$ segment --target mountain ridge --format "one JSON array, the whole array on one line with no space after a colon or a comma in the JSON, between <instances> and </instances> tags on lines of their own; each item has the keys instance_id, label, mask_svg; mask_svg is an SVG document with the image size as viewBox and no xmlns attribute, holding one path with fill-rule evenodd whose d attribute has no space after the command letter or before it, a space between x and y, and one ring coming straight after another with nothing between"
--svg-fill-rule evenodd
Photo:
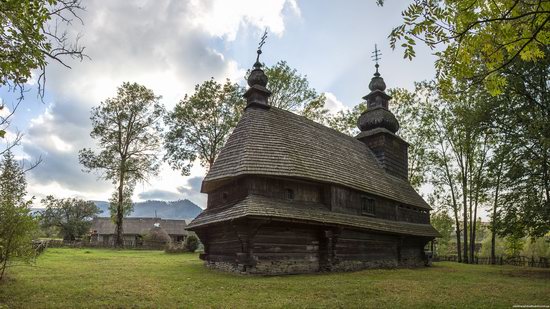
<instances>
[{"instance_id":1,"label":"mountain ridge","mask_svg":"<svg viewBox=\"0 0 550 309\"><path fill-rule=\"evenodd\" d=\"M150 200L142 202L135 202L133 212L127 217L156 217L164 219L193 219L202 212L201 208L191 201L187 199L181 199L183 200L172 201ZM110 217L109 208L109 202L103 201L92 200L101 211L98 217Z\"/></svg>"}]
</instances>

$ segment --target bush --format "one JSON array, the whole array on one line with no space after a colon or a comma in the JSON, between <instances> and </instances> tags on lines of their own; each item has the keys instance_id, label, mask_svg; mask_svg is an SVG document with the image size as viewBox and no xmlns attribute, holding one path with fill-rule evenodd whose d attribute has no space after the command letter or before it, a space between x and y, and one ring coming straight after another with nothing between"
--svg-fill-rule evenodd
<instances>
[{"instance_id":1,"label":"bush","mask_svg":"<svg viewBox=\"0 0 550 309\"><path fill-rule=\"evenodd\" d=\"M190 236L189 234L184 243L184 247L190 252L195 252L199 246L199 240L197 236L191 234Z\"/></svg>"},{"instance_id":2,"label":"bush","mask_svg":"<svg viewBox=\"0 0 550 309\"><path fill-rule=\"evenodd\" d=\"M184 245L180 244L175 244L171 243L165 247L165 253L183 253L188 252Z\"/></svg>"}]
</instances>

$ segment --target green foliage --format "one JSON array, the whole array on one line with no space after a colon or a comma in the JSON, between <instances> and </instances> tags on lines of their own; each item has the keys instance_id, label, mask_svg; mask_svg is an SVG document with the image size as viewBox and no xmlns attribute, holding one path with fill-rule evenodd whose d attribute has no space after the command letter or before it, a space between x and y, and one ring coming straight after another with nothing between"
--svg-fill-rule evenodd
<instances>
[{"instance_id":1,"label":"green foliage","mask_svg":"<svg viewBox=\"0 0 550 309\"><path fill-rule=\"evenodd\" d=\"M265 68L265 73L268 78L268 89L273 93L269 98L269 104L276 107L300 114L312 120L322 123L327 116L328 111L324 107L326 97L322 94L318 94L315 89L310 88L307 76L303 76L298 73L296 69L290 67L286 61L279 61L274 66Z\"/></svg>"},{"instance_id":2,"label":"green foliage","mask_svg":"<svg viewBox=\"0 0 550 309\"><path fill-rule=\"evenodd\" d=\"M411 59L416 56L414 47L418 39L433 49L438 49L436 55L440 58L435 62L439 75L443 80L448 78L484 80L488 90L494 95L502 92L507 83L507 79L501 72L514 61L520 59L527 62L535 62L544 58L548 52L546 48L550 43L550 2L543 0L533 1L499 0L489 2L481 1L439 0L414 0L403 13L403 24L393 29L390 35L390 46L395 49L399 41L404 51L404 57Z\"/></svg>"},{"instance_id":3,"label":"green foliage","mask_svg":"<svg viewBox=\"0 0 550 309\"><path fill-rule=\"evenodd\" d=\"M134 208L134 205L132 200L132 196L134 191L135 185L133 182L126 181L123 191L121 208L122 210L122 216L125 217L129 216L132 212ZM109 205L108 207L112 221L116 224L117 217L119 206L119 191L115 190L109 200Z\"/></svg>"},{"instance_id":4,"label":"green foliage","mask_svg":"<svg viewBox=\"0 0 550 309\"><path fill-rule=\"evenodd\" d=\"M25 83L31 78L31 72L38 68L41 73L38 79L39 92L42 96L45 82L45 69L49 61L56 61L68 67L63 61L66 56L82 60L85 56L83 52L84 48L78 45L78 38L72 40L65 28L70 25L74 18L80 20L77 14L82 8L79 0L2 0L0 6L0 85L8 85L11 89L20 89L22 96Z\"/></svg>"},{"instance_id":5,"label":"green foliage","mask_svg":"<svg viewBox=\"0 0 550 309\"><path fill-rule=\"evenodd\" d=\"M510 256L519 256L523 249L525 243L523 238L517 235L511 235L505 238L505 253Z\"/></svg>"},{"instance_id":6,"label":"green foliage","mask_svg":"<svg viewBox=\"0 0 550 309\"><path fill-rule=\"evenodd\" d=\"M430 222L432 225L441 235L441 237L437 239L436 253L439 255L444 255L452 249L454 248L450 248L452 238L452 234L454 230L454 220L444 211L431 213Z\"/></svg>"},{"instance_id":7,"label":"green foliage","mask_svg":"<svg viewBox=\"0 0 550 309\"><path fill-rule=\"evenodd\" d=\"M359 133L357 126L357 122L360 116L367 108L366 102L362 102L352 108L352 110L340 111L335 115L327 119L327 125L332 128L340 132L353 136Z\"/></svg>"},{"instance_id":8,"label":"green foliage","mask_svg":"<svg viewBox=\"0 0 550 309\"><path fill-rule=\"evenodd\" d=\"M504 72L508 81L508 85L502 95L495 101L489 101L487 105L491 116L484 122L497 133L499 141L495 156L499 159L492 166L493 173L501 176L500 182L501 192L497 202L499 212L497 217L503 224L497 225L497 230L500 235L528 235L534 237L542 237L550 231L550 163L550 98L547 94L550 81L550 48L546 47L545 51L546 57L534 63L518 60L513 62Z\"/></svg>"},{"instance_id":9,"label":"green foliage","mask_svg":"<svg viewBox=\"0 0 550 309\"><path fill-rule=\"evenodd\" d=\"M550 258L550 235L545 237L533 238L529 238L526 242L525 246L524 246L522 255L530 257L543 257Z\"/></svg>"},{"instance_id":10,"label":"green foliage","mask_svg":"<svg viewBox=\"0 0 550 309\"><path fill-rule=\"evenodd\" d=\"M487 233L486 237L484 237L481 241L481 249L479 253L480 258L481 257L491 257L491 234ZM505 253L506 248L505 247L505 243L503 238L497 236L495 240L495 256L498 257L503 256Z\"/></svg>"},{"instance_id":11,"label":"green foliage","mask_svg":"<svg viewBox=\"0 0 550 309\"><path fill-rule=\"evenodd\" d=\"M202 166L210 168L232 130L237 123L244 108L243 89L236 84L232 84L228 79L223 85L212 79L195 86L195 93L190 96L186 95L165 118L168 129L165 140L165 148L167 152L165 158L173 168L181 171L182 175L188 175L194 161L198 158Z\"/></svg>"},{"instance_id":12,"label":"green foliage","mask_svg":"<svg viewBox=\"0 0 550 309\"><path fill-rule=\"evenodd\" d=\"M195 86L195 91L193 95L186 95L165 118L168 129L164 144L166 151L165 158L173 168L181 171L182 175L188 175L194 161L198 159L203 167L210 169L225 142L240 118L245 106L245 100L243 99L244 89L237 84L233 84L228 79L223 85L212 79ZM273 93L269 98L270 105L297 113L320 123L326 122L328 118L328 110L324 108L326 97L309 87L307 77L299 74L296 69L290 68L285 61L279 61L275 66L265 68L265 73L268 78L267 88Z\"/></svg>"},{"instance_id":13,"label":"green foliage","mask_svg":"<svg viewBox=\"0 0 550 309\"><path fill-rule=\"evenodd\" d=\"M37 221L30 215L30 208L32 201L25 200L26 190L26 183L22 167L16 162L11 151L7 150L4 154L3 158L0 164L0 280L3 278L6 268L12 265L16 262L29 262L34 256L34 251L32 247L32 242L33 236L37 229Z\"/></svg>"},{"instance_id":14,"label":"green foliage","mask_svg":"<svg viewBox=\"0 0 550 309\"><path fill-rule=\"evenodd\" d=\"M121 176L125 182L146 180L150 175L154 175L158 171L159 163L158 154L161 140L163 108L158 101L160 97L154 95L153 91L139 84L125 82L117 91L117 96L106 100L97 107L92 108L91 122L93 127L90 136L97 140L101 150L98 154L86 147L79 152L80 163L85 167L85 171L99 170L103 179L112 180L114 184L118 184Z\"/></svg>"},{"instance_id":15,"label":"green foliage","mask_svg":"<svg viewBox=\"0 0 550 309\"><path fill-rule=\"evenodd\" d=\"M430 141L430 136L429 127L426 126L428 119L424 113L424 103L429 87L427 83L417 83L415 93L402 88L393 88L388 90L388 94L393 97L390 103L390 107L400 124L400 128L398 132L399 136L409 143L408 152L408 177L409 181L414 188L418 190L421 186L427 182L426 175L431 165L425 163L429 160L427 146Z\"/></svg>"},{"instance_id":16,"label":"green foliage","mask_svg":"<svg viewBox=\"0 0 550 309\"><path fill-rule=\"evenodd\" d=\"M125 82L117 91L117 96L106 100L97 107L92 108L92 128L91 137L97 140L100 148L99 154L88 148L79 151L79 160L87 172L94 170L101 172L101 177L107 180L111 180L118 188L111 202L110 208L116 208L115 221L117 233L116 242L117 246L122 246L122 221L131 204L130 199L135 183L145 181L151 176L157 174L160 165L159 154L162 137L162 118L165 111L158 101L160 97L154 95L153 91L139 84ZM116 207L113 207L113 201L116 201Z\"/></svg>"},{"instance_id":17,"label":"green foliage","mask_svg":"<svg viewBox=\"0 0 550 309\"><path fill-rule=\"evenodd\" d=\"M199 245L199 240L197 236L193 234L191 234L187 236L185 241L184 243L184 247L190 252L194 252L198 249Z\"/></svg>"},{"instance_id":18,"label":"green foliage","mask_svg":"<svg viewBox=\"0 0 550 309\"><path fill-rule=\"evenodd\" d=\"M72 241L81 237L88 232L91 225L91 221L94 216L100 212L100 210L93 202L75 198L57 199L50 195L41 201L42 205L46 206L46 210L42 213L41 222L43 228L58 227L60 236L64 238L62 239Z\"/></svg>"}]
</instances>

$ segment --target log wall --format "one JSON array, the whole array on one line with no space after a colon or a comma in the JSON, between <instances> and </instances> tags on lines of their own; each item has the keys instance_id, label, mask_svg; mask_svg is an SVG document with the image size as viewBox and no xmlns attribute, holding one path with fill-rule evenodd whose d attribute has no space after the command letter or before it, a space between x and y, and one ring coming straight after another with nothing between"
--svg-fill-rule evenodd
<instances>
[{"instance_id":1,"label":"log wall","mask_svg":"<svg viewBox=\"0 0 550 309\"><path fill-rule=\"evenodd\" d=\"M349 188L336 185L315 183L293 179L273 178L254 176L248 176L233 181L213 191L208 194L208 208L222 207L233 204L243 199L249 194L260 195L283 200L299 205L305 203L321 206L321 209L360 216L364 215L361 200L366 198L375 199L375 212L372 216L381 219L425 224L429 222L429 211L408 205L404 205L388 199L365 193Z\"/></svg>"},{"instance_id":2,"label":"log wall","mask_svg":"<svg viewBox=\"0 0 550 309\"><path fill-rule=\"evenodd\" d=\"M201 256L209 267L228 271L251 274L284 274L307 273L323 271L350 271L369 268L411 267L424 265L424 246L428 241L427 239L375 233L366 231L316 225L309 225L279 221L257 220L245 220L220 224L196 231L205 246L205 253Z\"/></svg>"}]
</instances>

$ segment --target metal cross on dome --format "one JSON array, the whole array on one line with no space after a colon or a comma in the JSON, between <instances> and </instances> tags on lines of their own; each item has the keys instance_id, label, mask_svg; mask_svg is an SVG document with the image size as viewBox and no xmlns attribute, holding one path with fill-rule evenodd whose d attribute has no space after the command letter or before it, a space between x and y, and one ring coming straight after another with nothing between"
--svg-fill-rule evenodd
<instances>
[{"instance_id":1,"label":"metal cross on dome","mask_svg":"<svg viewBox=\"0 0 550 309\"><path fill-rule=\"evenodd\" d=\"M378 61L381 60L382 53L380 51L377 47L377 44L375 44L375 50L371 53L374 54L370 57L375 61L376 73L374 73L378 76L379 76L379 72L378 71L379 65Z\"/></svg>"},{"instance_id":2,"label":"metal cross on dome","mask_svg":"<svg viewBox=\"0 0 550 309\"><path fill-rule=\"evenodd\" d=\"M261 49L264 44L267 37L267 28L266 28L263 35L262 34L261 40L258 47L257 52L257 58L256 63L259 64L259 56L261 55L262 51Z\"/></svg>"}]
</instances>

